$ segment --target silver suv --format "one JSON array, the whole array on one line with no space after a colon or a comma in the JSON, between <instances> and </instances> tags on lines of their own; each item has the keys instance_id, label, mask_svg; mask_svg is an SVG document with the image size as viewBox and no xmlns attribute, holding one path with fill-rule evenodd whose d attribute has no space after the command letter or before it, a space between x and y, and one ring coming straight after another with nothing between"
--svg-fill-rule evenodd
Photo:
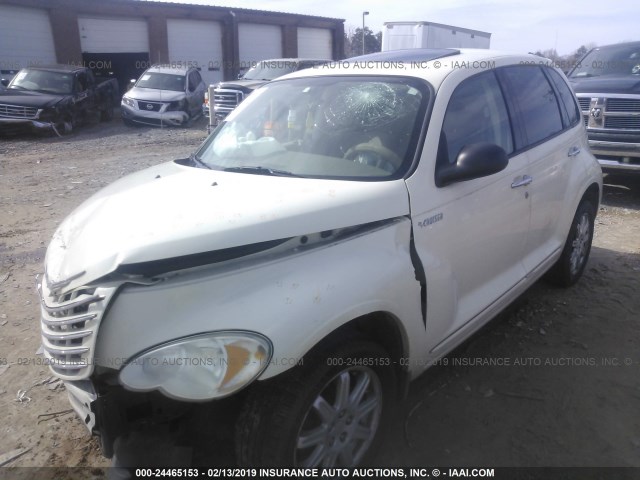
<instances>
[{"instance_id":1,"label":"silver suv","mask_svg":"<svg viewBox=\"0 0 640 480\"><path fill-rule=\"evenodd\" d=\"M125 123L129 125L139 124L157 126L180 126L185 124L201 114L201 106L204 100L206 86L196 68L179 65L159 65L151 67L144 72L130 90L123 96L121 104L122 117Z\"/></svg>"}]
</instances>

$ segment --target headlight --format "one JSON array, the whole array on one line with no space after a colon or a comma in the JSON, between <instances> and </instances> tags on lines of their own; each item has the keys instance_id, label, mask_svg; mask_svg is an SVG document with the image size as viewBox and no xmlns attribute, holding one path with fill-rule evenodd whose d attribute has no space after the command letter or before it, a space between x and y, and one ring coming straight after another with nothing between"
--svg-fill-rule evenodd
<instances>
[{"instance_id":1,"label":"headlight","mask_svg":"<svg viewBox=\"0 0 640 480\"><path fill-rule=\"evenodd\" d=\"M187 103L186 99L181 99L183 100L174 101L170 102L166 109L166 111L186 111L187 109Z\"/></svg>"},{"instance_id":2,"label":"headlight","mask_svg":"<svg viewBox=\"0 0 640 480\"><path fill-rule=\"evenodd\" d=\"M159 390L171 398L187 400L205 400L227 396L246 386L261 374L268 365L271 358L272 350L271 343L267 338L255 333L247 332L219 332L188 337L156 347L139 355L132 360L121 370L120 381L128 390L141 391Z\"/></svg>"},{"instance_id":3,"label":"headlight","mask_svg":"<svg viewBox=\"0 0 640 480\"><path fill-rule=\"evenodd\" d=\"M122 97L122 103L130 107L135 108L136 108L136 101L130 98L125 95L125 96Z\"/></svg>"}]
</instances>

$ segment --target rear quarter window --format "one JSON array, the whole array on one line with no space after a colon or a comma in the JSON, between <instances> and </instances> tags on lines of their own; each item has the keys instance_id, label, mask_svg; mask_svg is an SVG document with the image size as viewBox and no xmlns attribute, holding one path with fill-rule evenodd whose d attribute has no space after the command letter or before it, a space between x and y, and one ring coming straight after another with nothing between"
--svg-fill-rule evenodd
<instances>
[{"instance_id":1,"label":"rear quarter window","mask_svg":"<svg viewBox=\"0 0 640 480\"><path fill-rule=\"evenodd\" d=\"M500 76L508 86L508 94L520 113L521 127L526 137L519 140L518 150L537 143L562 131L563 125L558 102L553 88L547 79L540 67L536 66L514 66L501 68Z\"/></svg>"},{"instance_id":2,"label":"rear quarter window","mask_svg":"<svg viewBox=\"0 0 640 480\"><path fill-rule=\"evenodd\" d=\"M573 92L558 72L548 67L546 70L557 90L559 94L561 102L567 115L567 127L575 126L580 120L580 111Z\"/></svg>"}]
</instances>

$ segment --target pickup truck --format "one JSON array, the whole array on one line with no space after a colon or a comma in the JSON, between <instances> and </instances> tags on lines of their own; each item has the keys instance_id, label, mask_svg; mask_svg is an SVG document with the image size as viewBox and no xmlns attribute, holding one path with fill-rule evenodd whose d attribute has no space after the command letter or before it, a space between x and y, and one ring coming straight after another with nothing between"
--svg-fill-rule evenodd
<instances>
[{"instance_id":1,"label":"pickup truck","mask_svg":"<svg viewBox=\"0 0 640 480\"><path fill-rule=\"evenodd\" d=\"M59 136L63 133L69 133L78 125L97 115L104 121L113 119L113 110L119 101L118 84L115 78L98 82L90 69L81 66L67 65L51 65L53 66L31 67L20 70L6 86L6 90L0 91L0 133L12 133L26 130L37 131L53 131Z\"/></svg>"},{"instance_id":2,"label":"pickup truck","mask_svg":"<svg viewBox=\"0 0 640 480\"><path fill-rule=\"evenodd\" d=\"M287 58L282 59L272 59L260 61L236 80L221 82L209 87L203 107L203 113L210 118L210 127L215 125L227 115L247 96L259 87L283 75L319 65L326 64L330 60Z\"/></svg>"},{"instance_id":3,"label":"pickup truck","mask_svg":"<svg viewBox=\"0 0 640 480\"><path fill-rule=\"evenodd\" d=\"M579 63L569 74L569 79L578 98L587 130L590 148L605 172L640 172L640 42L630 42L594 48L583 57Z\"/></svg>"}]
</instances>

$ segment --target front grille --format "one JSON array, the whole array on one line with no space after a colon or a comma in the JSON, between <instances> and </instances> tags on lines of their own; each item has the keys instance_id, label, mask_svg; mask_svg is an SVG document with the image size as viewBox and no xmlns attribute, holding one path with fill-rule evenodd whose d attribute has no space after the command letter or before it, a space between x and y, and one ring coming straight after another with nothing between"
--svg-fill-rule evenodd
<instances>
[{"instance_id":1,"label":"front grille","mask_svg":"<svg viewBox=\"0 0 640 480\"><path fill-rule=\"evenodd\" d=\"M163 105L163 103L153 102L146 102L138 100L138 106L139 110L148 111L150 111L159 112Z\"/></svg>"},{"instance_id":2,"label":"front grille","mask_svg":"<svg viewBox=\"0 0 640 480\"><path fill-rule=\"evenodd\" d=\"M591 98L587 97L580 97L578 99L581 111L586 112L588 112L590 108Z\"/></svg>"},{"instance_id":3,"label":"front grille","mask_svg":"<svg viewBox=\"0 0 640 480\"><path fill-rule=\"evenodd\" d=\"M61 295L55 295L49 291L44 280L38 286L41 302L41 319L42 341L45 356L53 373L65 380L78 380L88 378L92 373L94 366L94 352L98 329L107 305L115 291L115 287L97 288L81 287L69 293Z\"/></svg>"},{"instance_id":4,"label":"front grille","mask_svg":"<svg viewBox=\"0 0 640 480\"><path fill-rule=\"evenodd\" d=\"M38 111L37 107L16 106L12 105L0 104L0 116L4 117L20 119L32 119L36 118Z\"/></svg>"},{"instance_id":5,"label":"front grille","mask_svg":"<svg viewBox=\"0 0 640 480\"><path fill-rule=\"evenodd\" d=\"M609 112L621 112L626 113L635 112L640 113L640 99L616 98L610 98L607 100L606 109Z\"/></svg>"},{"instance_id":6,"label":"front grille","mask_svg":"<svg viewBox=\"0 0 640 480\"><path fill-rule=\"evenodd\" d=\"M615 95L610 97L591 95L577 98L579 102L585 124L590 132L608 130L631 130L636 131L640 130L640 96L636 95Z\"/></svg>"},{"instance_id":7,"label":"front grille","mask_svg":"<svg viewBox=\"0 0 640 480\"><path fill-rule=\"evenodd\" d=\"M242 91L229 89L214 89L214 108L217 113L228 113L234 109L244 98L244 94Z\"/></svg>"},{"instance_id":8,"label":"front grille","mask_svg":"<svg viewBox=\"0 0 640 480\"><path fill-rule=\"evenodd\" d=\"M631 117L619 116L605 116L604 128L619 129L640 130L640 116Z\"/></svg>"}]
</instances>

